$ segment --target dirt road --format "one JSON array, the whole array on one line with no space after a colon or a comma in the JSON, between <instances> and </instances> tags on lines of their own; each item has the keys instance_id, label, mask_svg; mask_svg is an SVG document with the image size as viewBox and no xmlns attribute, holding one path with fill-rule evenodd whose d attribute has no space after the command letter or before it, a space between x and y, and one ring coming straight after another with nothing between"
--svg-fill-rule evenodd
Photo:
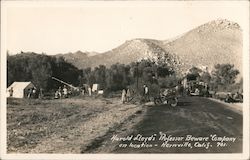
<instances>
[{"instance_id":1,"label":"dirt road","mask_svg":"<svg viewBox=\"0 0 250 160\"><path fill-rule=\"evenodd\" d=\"M178 107L174 108L169 108L164 105L162 106L158 106L150 107L145 115L144 120L136 126L136 128L132 134L134 138L139 134L145 137L149 137L155 134L155 141L146 141L154 146L136 148L134 144L140 144L144 141L128 141L122 142L129 146L131 142L133 143L134 147L117 147L114 153L218 153L216 152L225 153L237 153L242 152L242 128L243 122L242 115L232 110L225 105L209 99L200 97L183 97L179 99L180 101ZM169 141L169 145L162 145L164 141L159 140L160 135L159 132L166 134L167 136L178 137L184 137L184 142L189 134L193 137L209 137L207 142L204 140L199 142L200 146L194 141L187 141L191 143L190 147L173 147L172 143L181 143L181 141ZM223 146L217 146L219 141L218 137L225 137L223 136L231 138L235 142L223 142ZM209 141L209 148L205 148ZM203 146L201 146L203 142L205 142Z\"/></svg>"}]
</instances>

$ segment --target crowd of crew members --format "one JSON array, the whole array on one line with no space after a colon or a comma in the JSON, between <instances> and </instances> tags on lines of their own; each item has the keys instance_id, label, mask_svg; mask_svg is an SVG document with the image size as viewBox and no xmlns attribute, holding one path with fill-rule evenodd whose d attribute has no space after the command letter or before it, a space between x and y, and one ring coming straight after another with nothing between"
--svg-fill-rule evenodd
<instances>
[{"instance_id":1,"label":"crowd of crew members","mask_svg":"<svg viewBox=\"0 0 250 160\"><path fill-rule=\"evenodd\" d=\"M61 86L60 88L59 86L58 90L56 90L55 95L55 99L68 98L68 90L65 84L62 90Z\"/></svg>"},{"instance_id":2,"label":"crowd of crew members","mask_svg":"<svg viewBox=\"0 0 250 160\"><path fill-rule=\"evenodd\" d=\"M126 103L130 102L132 99L131 90L129 88L125 88L123 90L122 89L121 100L123 104ZM145 83L143 86L143 98L146 102L150 101L149 93L149 89L147 85Z\"/></svg>"}]
</instances>

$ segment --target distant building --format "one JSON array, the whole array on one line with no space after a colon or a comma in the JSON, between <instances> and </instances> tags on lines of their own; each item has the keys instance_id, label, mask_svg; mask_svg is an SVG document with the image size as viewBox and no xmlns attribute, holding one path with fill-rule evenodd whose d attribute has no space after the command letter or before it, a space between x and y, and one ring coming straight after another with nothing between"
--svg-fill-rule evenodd
<instances>
[{"instance_id":1,"label":"distant building","mask_svg":"<svg viewBox=\"0 0 250 160\"><path fill-rule=\"evenodd\" d=\"M15 82L11 84L7 89L7 97L22 98L26 98L28 95L30 89L36 88L32 82Z\"/></svg>"}]
</instances>

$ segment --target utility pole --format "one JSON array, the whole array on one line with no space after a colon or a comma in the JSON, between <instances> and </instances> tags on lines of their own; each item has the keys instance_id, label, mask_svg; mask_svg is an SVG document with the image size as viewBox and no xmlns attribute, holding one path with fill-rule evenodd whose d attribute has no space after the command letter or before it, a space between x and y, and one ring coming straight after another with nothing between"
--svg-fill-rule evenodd
<instances>
[{"instance_id":1,"label":"utility pole","mask_svg":"<svg viewBox=\"0 0 250 160\"><path fill-rule=\"evenodd\" d=\"M138 73L139 75L138 70L138 62L136 62L136 67L137 65L136 70L136 77L137 89L138 91L138 75L139 77Z\"/></svg>"}]
</instances>

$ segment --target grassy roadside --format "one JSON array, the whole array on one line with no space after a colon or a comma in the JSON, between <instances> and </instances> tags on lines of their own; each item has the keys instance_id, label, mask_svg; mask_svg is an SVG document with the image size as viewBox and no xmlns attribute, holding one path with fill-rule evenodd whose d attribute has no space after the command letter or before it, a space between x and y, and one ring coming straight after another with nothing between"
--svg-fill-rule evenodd
<instances>
[{"instance_id":1,"label":"grassy roadside","mask_svg":"<svg viewBox=\"0 0 250 160\"><path fill-rule=\"evenodd\" d=\"M121 104L120 99L116 98L96 98L86 97L84 98L77 98L53 100L15 99L8 99L7 112L7 149L8 153L80 153L89 152L92 147L96 148L95 141L99 138L111 133L110 131L119 130L120 126L127 129L131 128L134 124L129 123L129 127L126 125L131 119L140 117L143 114L137 114L142 111L143 107L135 104ZM138 119L133 122L137 123Z\"/></svg>"}]
</instances>

